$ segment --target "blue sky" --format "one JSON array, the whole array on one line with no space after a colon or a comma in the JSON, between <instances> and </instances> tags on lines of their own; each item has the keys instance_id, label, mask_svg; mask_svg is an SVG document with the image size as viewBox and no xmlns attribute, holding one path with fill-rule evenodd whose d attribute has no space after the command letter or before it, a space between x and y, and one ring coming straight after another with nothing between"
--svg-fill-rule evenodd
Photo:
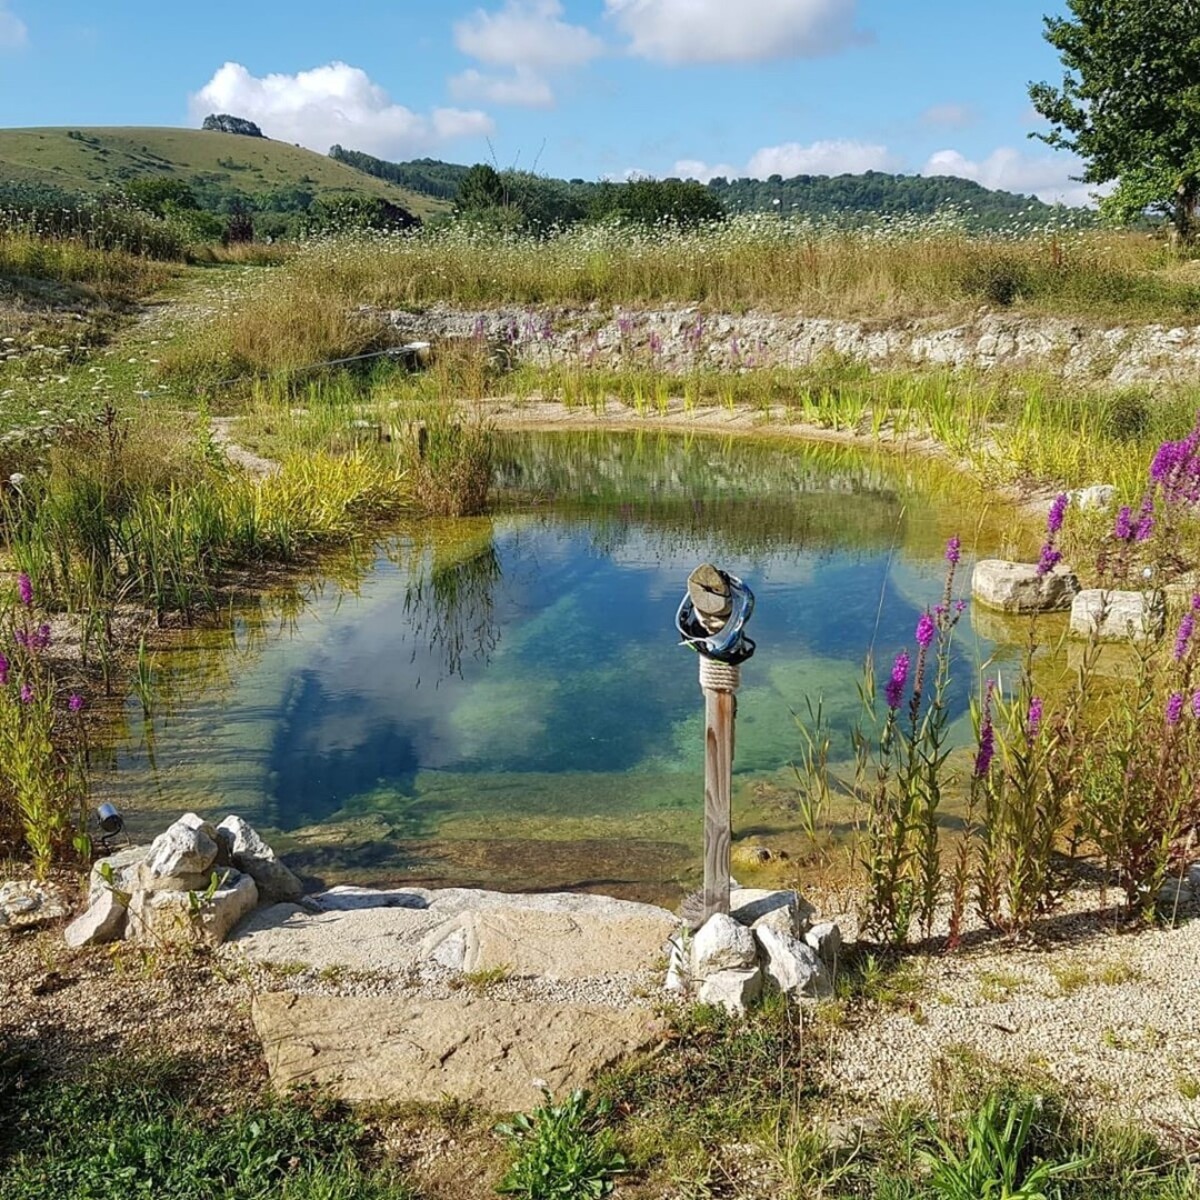
<instances>
[{"instance_id":1,"label":"blue sky","mask_svg":"<svg viewBox=\"0 0 1200 1200\"><path fill-rule=\"evenodd\" d=\"M327 151L332 142L395 159L426 155L470 162L494 159L568 177L618 176L631 171L662 175L835 173L871 169L958 174L995 186L1078 203L1086 191L1069 180L1079 164L1025 136L1039 125L1025 95L1028 80L1059 77L1057 58L1041 37L1043 14L1062 8L1046 0L552 0L363 0L335 5L326 0L208 0L204 5L168 5L159 0L0 0L0 125L196 125L208 111L224 110L259 121L268 135Z\"/></svg>"}]
</instances>

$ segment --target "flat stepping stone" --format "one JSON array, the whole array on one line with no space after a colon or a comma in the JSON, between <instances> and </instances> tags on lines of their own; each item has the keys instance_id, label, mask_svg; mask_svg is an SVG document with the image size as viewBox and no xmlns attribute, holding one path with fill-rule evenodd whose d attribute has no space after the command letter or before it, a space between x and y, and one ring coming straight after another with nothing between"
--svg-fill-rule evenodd
<instances>
[{"instance_id":1,"label":"flat stepping stone","mask_svg":"<svg viewBox=\"0 0 1200 1200\"><path fill-rule=\"evenodd\" d=\"M316 1083L348 1101L434 1103L450 1095L496 1113L524 1110L540 1102L542 1085L557 1094L586 1085L599 1073L625 1057L658 1042L665 1030L650 1008L502 1001L466 996L432 999L397 997L372 998L315 996L281 992L256 996L251 1013L274 1086L281 1091Z\"/></svg>"}]
</instances>

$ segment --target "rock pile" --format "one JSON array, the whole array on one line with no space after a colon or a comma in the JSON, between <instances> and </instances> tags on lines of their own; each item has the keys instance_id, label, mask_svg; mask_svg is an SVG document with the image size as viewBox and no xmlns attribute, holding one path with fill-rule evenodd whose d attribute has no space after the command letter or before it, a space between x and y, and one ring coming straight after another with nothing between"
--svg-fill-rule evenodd
<instances>
[{"instance_id":1,"label":"rock pile","mask_svg":"<svg viewBox=\"0 0 1200 1200\"><path fill-rule=\"evenodd\" d=\"M680 934L671 940L667 987L673 991L738 1016L769 987L796 999L824 999L832 995L834 974L841 947L841 932L835 924L810 924L812 912L793 891L733 890L730 915L714 914L690 939Z\"/></svg>"},{"instance_id":2,"label":"rock pile","mask_svg":"<svg viewBox=\"0 0 1200 1200\"><path fill-rule=\"evenodd\" d=\"M68 926L64 938L72 948L124 939L147 944L220 944L237 923L261 904L300 900L303 886L247 822L232 814L216 826L191 813L184 815L148 846L133 847L98 861L91 872L88 910Z\"/></svg>"}]
</instances>

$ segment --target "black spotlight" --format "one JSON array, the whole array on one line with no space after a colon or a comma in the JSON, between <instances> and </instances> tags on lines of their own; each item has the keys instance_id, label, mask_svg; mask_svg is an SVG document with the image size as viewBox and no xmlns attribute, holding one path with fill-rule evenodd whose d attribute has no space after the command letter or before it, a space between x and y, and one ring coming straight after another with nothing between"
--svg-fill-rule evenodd
<instances>
[{"instance_id":1,"label":"black spotlight","mask_svg":"<svg viewBox=\"0 0 1200 1200\"><path fill-rule=\"evenodd\" d=\"M97 808L96 815L101 833L101 840L106 850L109 848L109 842L123 831L125 822L122 815L115 805L108 803L104 803Z\"/></svg>"}]
</instances>

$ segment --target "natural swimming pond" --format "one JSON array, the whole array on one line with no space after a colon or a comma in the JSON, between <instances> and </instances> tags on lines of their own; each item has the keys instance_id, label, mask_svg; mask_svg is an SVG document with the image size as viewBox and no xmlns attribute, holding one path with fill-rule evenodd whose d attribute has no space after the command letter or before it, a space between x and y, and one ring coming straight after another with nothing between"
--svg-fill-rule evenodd
<instances>
[{"instance_id":1,"label":"natural swimming pond","mask_svg":"<svg viewBox=\"0 0 1200 1200\"><path fill-rule=\"evenodd\" d=\"M496 506L489 518L416 523L381 540L363 562L331 564L325 579L233 610L218 629L184 631L154 657L155 702L148 717L136 696L128 700L97 791L123 805L134 829L159 829L164 812L240 813L269 833L299 870L330 881L488 885L506 888L593 888L646 899L671 899L695 884L701 860L702 710L695 654L679 646L672 622L689 571L711 560L750 582L759 600L750 628L759 652L743 671L736 745L734 834L802 855L795 772L802 744L794 716L822 698L835 759L848 757L864 656L871 645L881 663L911 642L918 615L941 596L946 538L961 533L965 549L957 592L966 593L971 554L1028 546L1010 510L983 511L962 484L921 462L827 446L761 440L634 434L510 434L499 439ZM1020 630L966 616L959 628L954 706L959 740L970 740L968 701L981 660L1019 656Z\"/></svg>"}]
</instances>

